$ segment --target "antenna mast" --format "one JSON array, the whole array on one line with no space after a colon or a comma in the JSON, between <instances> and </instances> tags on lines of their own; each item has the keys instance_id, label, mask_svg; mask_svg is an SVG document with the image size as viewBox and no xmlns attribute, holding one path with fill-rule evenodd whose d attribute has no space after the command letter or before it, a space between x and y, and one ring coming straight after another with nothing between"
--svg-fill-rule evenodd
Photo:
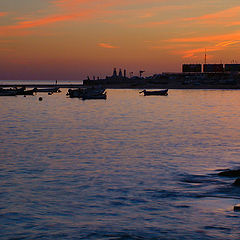
<instances>
[{"instance_id":1,"label":"antenna mast","mask_svg":"<svg viewBox=\"0 0 240 240\"><path fill-rule=\"evenodd\" d=\"M205 47L205 57L204 62L206 65L207 60L206 49Z\"/></svg>"}]
</instances>

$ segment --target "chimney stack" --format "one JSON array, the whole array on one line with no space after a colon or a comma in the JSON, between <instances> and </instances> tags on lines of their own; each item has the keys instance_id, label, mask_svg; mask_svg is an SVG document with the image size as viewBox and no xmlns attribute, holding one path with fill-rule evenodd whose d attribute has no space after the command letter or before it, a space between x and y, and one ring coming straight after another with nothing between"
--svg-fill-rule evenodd
<instances>
[{"instance_id":1,"label":"chimney stack","mask_svg":"<svg viewBox=\"0 0 240 240\"><path fill-rule=\"evenodd\" d=\"M124 69L124 78L126 78L126 69Z\"/></svg>"},{"instance_id":2,"label":"chimney stack","mask_svg":"<svg viewBox=\"0 0 240 240\"><path fill-rule=\"evenodd\" d=\"M116 67L115 69L114 67L113 73L113 77L116 77L117 75Z\"/></svg>"},{"instance_id":3,"label":"chimney stack","mask_svg":"<svg viewBox=\"0 0 240 240\"><path fill-rule=\"evenodd\" d=\"M120 67L119 72L119 77L122 77L122 71Z\"/></svg>"}]
</instances>

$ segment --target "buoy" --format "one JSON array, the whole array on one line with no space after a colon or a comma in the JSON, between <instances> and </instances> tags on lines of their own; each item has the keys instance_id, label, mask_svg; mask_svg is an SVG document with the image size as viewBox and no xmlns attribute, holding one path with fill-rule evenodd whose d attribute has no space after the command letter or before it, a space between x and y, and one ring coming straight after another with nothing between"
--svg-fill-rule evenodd
<instances>
[{"instance_id":1,"label":"buoy","mask_svg":"<svg viewBox=\"0 0 240 240\"><path fill-rule=\"evenodd\" d=\"M39 101L42 101L43 100L42 97L39 97Z\"/></svg>"},{"instance_id":2,"label":"buoy","mask_svg":"<svg viewBox=\"0 0 240 240\"><path fill-rule=\"evenodd\" d=\"M240 211L240 204L238 204L234 206L234 211Z\"/></svg>"}]
</instances>

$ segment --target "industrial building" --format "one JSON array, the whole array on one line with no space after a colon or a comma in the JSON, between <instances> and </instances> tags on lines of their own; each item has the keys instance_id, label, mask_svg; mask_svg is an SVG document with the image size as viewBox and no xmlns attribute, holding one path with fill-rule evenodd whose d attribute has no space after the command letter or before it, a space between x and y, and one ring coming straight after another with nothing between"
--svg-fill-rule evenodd
<instances>
[{"instance_id":1,"label":"industrial building","mask_svg":"<svg viewBox=\"0 0 240 240\"><path fill-rule=\"evenodd\" d=\"M198 64L183 64L182 67L182 72L185 73L202 73L200 72L207 73L216 73L233 72L240 72L240 64L203 64L204 65Z\"/></svg>"},{"instance_id":2,"label":"industrial building","mask_svg":"<svg viewBox=\"0 0 240 240\"><path fill-rule=\"evenodd\" d=\"M193 72L197 73L202 72L202 65L200 64L183 64L182 67L182 72L185 73L193 73Z\"/></svg>"},{"instance_id":3,"label":"industrial building","mask_svg":"<svg viewBox=\"0 0 240 240\"><path fill-rule=\"evenodd\" d=\"M240 64L225 64L225 72L240 72Z\"/></svg>"}]
</instances>

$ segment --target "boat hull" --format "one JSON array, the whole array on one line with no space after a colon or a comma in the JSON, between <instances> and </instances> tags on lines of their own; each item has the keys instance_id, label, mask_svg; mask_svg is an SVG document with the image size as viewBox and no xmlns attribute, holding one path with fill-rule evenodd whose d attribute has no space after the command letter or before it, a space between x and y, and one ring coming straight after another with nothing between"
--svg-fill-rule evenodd
<instances>
[{"instance_id":1,"label":"boat hull","mask_svg":"<svg viewBox=\"0 0 240 240\"><path fill-rule=\"evenodd\" d=\"M7 91L3 92L0 92L0 96L16 96L17 95L15 91Z\"/></svg>"},{"instance_id":2,"label":"boat hull","mask_svg":"<svg viewBox=\"0 0 240 240\"><path fill-rule=\"evenodd\" d=\"M34 95L34 92L36 91L32 90L23 90L25 91L20 91L15 94L19 95Z\"/></svg>"},{"instance_id":3,"label":"boat hull","mask_svg":"<svg viewBox=\"0 0 240 240\"><path fill-rule=\"evenodd\" d=\"M104 94L94 95L83 95L82 98L83 100L92 99L106 99L107 97L106 93L102 93Z\"/></svg>"},{"instance_id":4,"label":"boat hull","mask_svg":"<svg viewBox=\"0 0 240 240\"><path fill-rule=\"evenodd\" d=\"M154 95L152 96L156 95L154 96L158 95L163 96L167 96L168 94L168 89L163 89L165 90L151 91L144 90L139 93L143 93L145 97L146 96L151 96Z\"/></svg>"},{"instance_id":5,"label":"boat hull","mask_svg":"<svg viewBox=\"0 0 240 240\"><path fill-rule=\"evenodd\" d=\"M92 99L106 99L106 95L105 90L104 88L80 88L78 89L69 89L67 95L68 96L71 98L75 98Z\"/></svg>"},{"instance_id":6,"label":"boat hull","mask_svg":"<svg viewBox=\"0 0 240 240\"><path fill-rule=\"evenodd\" d=\"M35 88L34 91L37 92L58 92L59 91L59 87L54 87L56 88Z\"/></svg>"}]
</instances>

